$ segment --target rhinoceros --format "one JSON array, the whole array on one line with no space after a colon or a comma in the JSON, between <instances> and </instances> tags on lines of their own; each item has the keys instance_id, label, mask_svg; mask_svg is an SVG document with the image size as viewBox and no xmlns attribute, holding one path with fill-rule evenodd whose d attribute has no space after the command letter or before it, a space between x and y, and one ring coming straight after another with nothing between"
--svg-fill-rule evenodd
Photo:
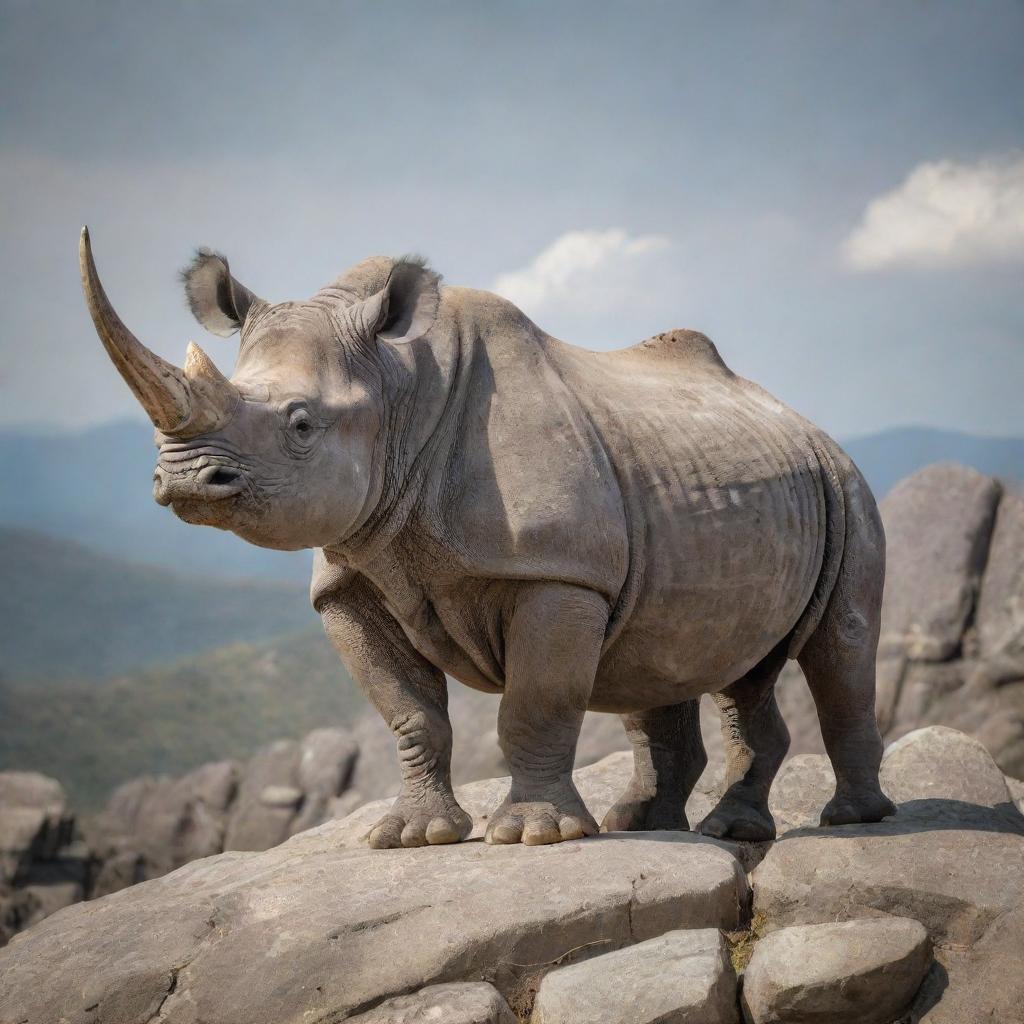
<instances>
[{"instance_id":1,"label":"rhinoceros","mask_svg":"<svg viewBox=\"0 0 1024 1024\"><path fill-rule=\"evenodd\" d=\"M202 248L182 276L197 321L217 336L240 332L239 355L230 381L194 343L181 369L153 354L122 324L102 290L84 229L79 257L86 302L104 348L156 427L155 498L185 521L229 530L260 547L316 550L310 598L343 662L395 735L403 783L399 797L367 837L373 848L412 847L464 840L473 824L452 793L446 676L500 697L497 734L511 774L510 794L488 819L487 842L545 844L594 834L598 829L571 778L578 732L587 709L620 714L636 759L633 778L600 827L606 830L687 829L685 801L706 763L696 712L701 694L712 693L722 716L728 789L699 829L710 836L763 841L776 833L766 798L790 742L773 690L786 659L797 658L812 692L837 785L820 818L824 825L876 821L895 811L877 782L882 747L874 716L875 662L884 569L884 536L874 499L860 472L833 440L756 385L731 372L707 336L675 329L619 351L594 352L555 340L510 302L488 292L448 286L422 260L375 257L362 261L307 300L270 304L236 281L225 258Z\"/></svg>"}]
</instances>

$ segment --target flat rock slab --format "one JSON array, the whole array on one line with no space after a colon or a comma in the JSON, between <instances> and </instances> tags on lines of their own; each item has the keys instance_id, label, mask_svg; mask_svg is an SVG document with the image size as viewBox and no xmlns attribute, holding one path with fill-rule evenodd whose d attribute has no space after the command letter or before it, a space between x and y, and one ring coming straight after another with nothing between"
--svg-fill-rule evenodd
<instances>
[{"instance_id":1,"label":"flat rock slab","mask_svg":"<svg viewBox=\"0 0 1024 1024\"><path fill-rule=\"evenodd\" d=\"M827 1021L831 1024L889 1024L910 1006L930 966L932 946L925 928L914 919L886 918L788 928L773 933L759 941L744 975L743 997L744 1009L752 1024L784 1024L802 1021Z\"/></svg>"},{"instance_id":2,"label":"flat rock slab","mask_svg":"<svg viewBox=\"0 0 1024 1024\"><path fill-rule=\"evenodd\" d=\"M360 1024L516 1024L516 1018L499 992L491 984L481 983L455 983L429 986L416 993L392 998L366 1013L349 1019Z\"/></svg>"},{"instance_id":3,"label":"flat rock slab","mask_svg":"<svg viewBox=\"0 0 1024 1024\"><path fill-rule=\"evenodd\" d=\"M736 981L725 942L718 930L702 929L690 931L673 931L647 941L548 973L541 983L530 1019L531 1024L591 1024L598 1021L619 1024L731 1024L739 1020L736 999Z\"/></svg>"},{"instance_id":4,"label":"flat rock slab","mask_svg":"<svg viewBox=\"0 0 1024 1024\"><path fill-rule=\"evenodd\" d=\"M385 999L445 981L491 981L510 1002L547 970L599 948L612 950L680 928L738 928L748 896L746 876L726 846L688 833L615 834L545 847L489 846L479 842L411 850L376 851L341 847L334 833L345 823L329 823L264 853L232 852L194 862L166 876L56 913L0 951L0 1021L24 1024L146 1024L158 1018L161 1024L298 1024L327 1019L338 1020L372 1008Z\"/></svg>"}]
</instances>

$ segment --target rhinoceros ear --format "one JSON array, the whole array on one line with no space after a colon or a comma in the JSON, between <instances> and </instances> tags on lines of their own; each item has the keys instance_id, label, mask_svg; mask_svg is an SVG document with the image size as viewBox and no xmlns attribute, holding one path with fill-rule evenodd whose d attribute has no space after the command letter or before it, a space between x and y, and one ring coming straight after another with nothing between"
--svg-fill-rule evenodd
<instances>
[{"instance_id":1,"label":"rhinoceros ear","mask_svg":"<svg viewBox=\"0 0 1024 1024\"><path fill-rule=\"evenodd\" d=\"M395 262L384 288L365 301L364 323L378 339L394 344L405 344L420 338L429 331L436 319L439 301L440 275L428 268L421 258L405 257Z\"/></svg>"},{"instance_id":2,"label":"rhinoceros ear","mask_svg":"<svg viewBox=\"0 0 1024 1024\"><path fill-rule=\"evenodd\" d=\"M231 276L226 258L210 250L203 248L198 250L192 262L181 274L188 302L192 312L202 326L217 336L227 337L239 330L253 304L260 301L247 289Z\"/></svg>"}]
</instances>

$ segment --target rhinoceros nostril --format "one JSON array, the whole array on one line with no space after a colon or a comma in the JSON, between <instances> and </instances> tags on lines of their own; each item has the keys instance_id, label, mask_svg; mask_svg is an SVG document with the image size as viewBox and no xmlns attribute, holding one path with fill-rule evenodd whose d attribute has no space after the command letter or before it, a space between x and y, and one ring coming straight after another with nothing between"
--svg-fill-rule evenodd
<instances>
[{"instance_id":1,"label":"rhinoceros nostril","mask_svg":"<svg viewBox=\"0 0 1024 1024\"><path fill-rule=\"evenodd\" d=\"M228 467L217 467L211 475L207 478L206 482L211 485L225 485L234 483L240 475L239 471Z\"/></svg>"}]
</instances>

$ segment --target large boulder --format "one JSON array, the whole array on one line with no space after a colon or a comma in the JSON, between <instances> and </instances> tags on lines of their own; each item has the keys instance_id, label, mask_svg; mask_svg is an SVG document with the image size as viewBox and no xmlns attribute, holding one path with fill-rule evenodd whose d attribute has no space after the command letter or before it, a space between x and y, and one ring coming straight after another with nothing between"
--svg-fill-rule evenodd
<instances>
[{"instance_id":1,"label":"large boulder","mask_svg":"<svg viewBox=\"0 0 1024 1024\"><path fill-rule=\"evenodd\" d=\"M1000 502L981 586L976 615L980 657L994 666L991 675L1000 677L1000 681L1011 679L1024 679L1024 495L1007 491Z\"/></svg>"},{"instance_id":2,"label":"large boulder","mask_svg":"<svg viewBox=\"0 0 1024 1024\"><path fill-rule=\"evenodd\" d=\"M92 895L104 895L147 878L156 878L186 863L230 849L264 849L329 818L336 810L335 802L346 789L359 751L348 730L322 727L298 741L279 741L259 750L245 766L233 761L210 762L181 777L142 777L128 781L113 792L104 809L87 826L88 840L99 862Z\"/></svg>"},{"instance_id":3,"label":"large boulder","mask_svg":"<svg viewBox=\"0 0 1024 1024\"><path fill-rule=\"evenodd\" d=\"M1014 802L1005 777L984 745L976 739L957 730L942 726L929 726L904 735L886 748L880 772L880 781L883 789L892 800L899 804L908 804L912 801L945 800L992 808L1011 808Z\"/></svg>"},{"instance_id":4,"label":"large boulder","mask_svg":"<svg viewBox=\"0 0 1024 1024\"><path fill-rule=\"evenodd\" d=\"M887 537L887 565L881 648L905 651L912 660L943 661L952 656L959 648L978 593L1001 488L997 481L963 465L941 462L918 471L896 485L880 506Z\"/></svg>"},{"instance_id":5,"label":"large boulder","mask_svg":"<svg viewBox=\"0 0 1024 1024\"><path fill-rule=\"evenodd\" d=\"M300 743L296 778L302 797L298 812L289 825L290 834L295 834L317 825L330 816L330 802L344 792L348 786L358 757L358 749L351 735L347 730L336 728L321 728L308 733Z\"/></svg>"},{"instance_id":6,"label":"large boulder","mask_svg":"<svg viewBox=\"0 0 1024 1024\"><path fill-rule=\"evenodd\" d=\"M785 761L774 781L769 796L769 807L774 818L778 835L800 828L816 826L819 822L822 809L835 792L835 777L829 760L823 754L799 754Z\"/></svg>"},{"instance_id":7,"label":"large boulder","mask_svg":"<svg viewBox=\"0 0 1024 1024\"><path fill-rule=\"evenodd\" d=\"M827 1021L831 1024L889 1024L910 1006L927 973L931 959L931 943L924 927L916 920L892 917L786 928L766 936L757 945L744 975L743 1008L752 1024L784 1024L801 1021Z\"/></svg>"},{"instance_id":8,"label":"large boulder","mask_svg":"<svg viewBox=\"0 0 1024 1024\"><path fill-rule=\"evenodd\" d=\"M671 932L624 949L599 955L589 960L549 972L541 982L530 1020L531 1024L580 1024L593 1021L624 1022L631 1024L733 1024L739 1020L736 998L736 981L724 937L715 929Z\"/></svg>"},{"instance_id":9,"label":"large boulder","mask_svg":"<svg viewBox=\"0 0 1024 1024\"><path fill-rule=\"evenodd\" d=\"M177 779L164 776L135 778L115 790L104 809L87 827L88 841L103 864L97 879L103 893L146 877L156 877L194 859L220 852L223 848L226 817L238 787L239 767L233 760L207 764Z\"/></svg>"},{"instance_id":10,"label":"large boulder","mask_svg":"<svg viewBox=\"0 0 1024 1024\"><path fill-rule=\"evenodd\" d=\"M280 740L258 751L246 765L239 788L237 799L229 816L224 845L225 850L263 850L283 842L290 834L290 826L301 804L302 792L298 787L299 743L292 740Z\"/></svg>"},{"instance_id":11,"label":"large boulder","mask_svg":"<svg viewBox=\"0 0 1024 1024\"><path fill-rule=\"evenodd\" d=\"M91 862L89 851L75 836L75 821L69 810L64 790L56 780L36 772L0 772L0 946L17 932L37 922L55 910L82 899L88 885Z\"/></svg>"},{"instance_id":12,"label":"large boulder","mask_svg":"<svg viewBox=\"0 0 1024 1024\"><path fill-rule=\"evenodd\" d=\"M73 823L63 788L56 780L35 772L0 771L0 883L16 881L28 868L32 861L52 858L62 846L70 840Z\"/></svg>"},{"instance_id":13,"label":"large boulder","mask_svg":"<svg viewBox=\"0 0 1024 1024\"><path fill-rule=\"evenodd\" d=\"M0 1021L51 1024L56 1020L97 1024L144 1024L160 1010L162 1024L203 1021L207 1024L297 1024L312 1019L342 1019L374 1007L383 1000L433 984L465 980L488 980L514 1005L523 1006L547 970L578 960L596 945L609 951L681 928L737 929L745 918L749 894L745 875L730 846L688 833L615 834L545 847L487 846L479 842L411 850L376 851L350 843L351 823L328 822L264 853L231 852L191 863L171 874L99 900L65 909L21 936L0 955Z\"/></svg>"}]
</instances>

